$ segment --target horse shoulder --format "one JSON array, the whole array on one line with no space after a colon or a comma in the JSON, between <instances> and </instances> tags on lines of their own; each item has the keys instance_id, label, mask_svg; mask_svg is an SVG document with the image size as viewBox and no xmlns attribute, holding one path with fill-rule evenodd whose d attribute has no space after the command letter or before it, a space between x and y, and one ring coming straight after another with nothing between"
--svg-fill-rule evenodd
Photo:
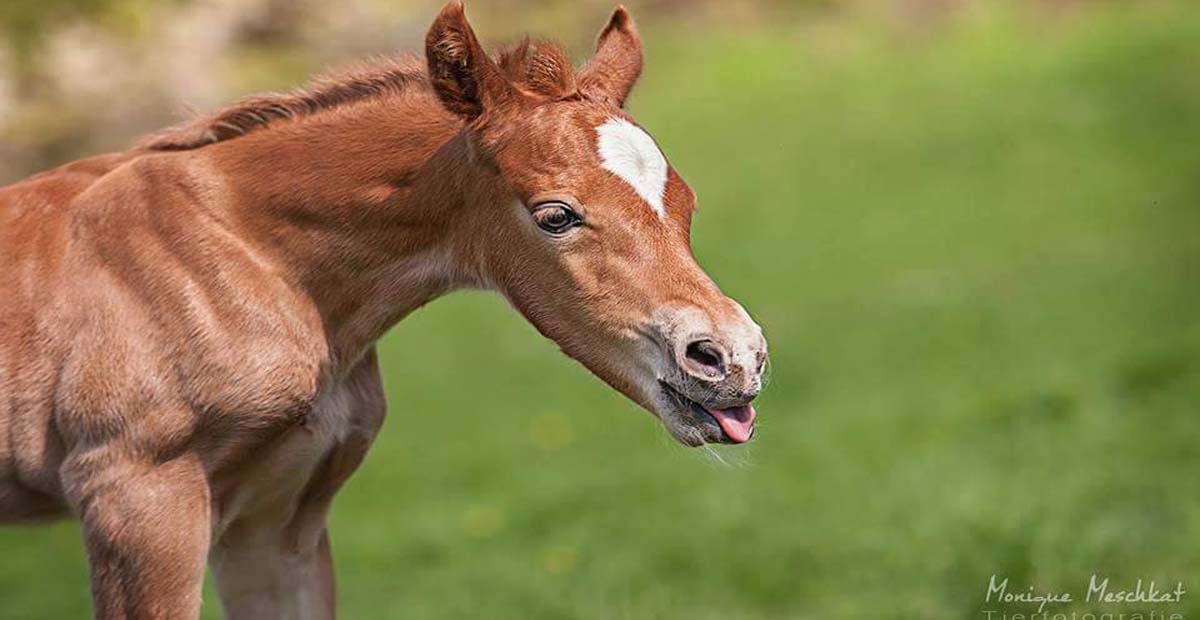
<instances>
[{"instance_id":1,"label":"horse shoulder","mask_svg":"<svg viewBox=\"0 0 1200 620\"><path fill-rule=\"evenodd\" d=\"M167 153L132 158L104 175L74 199L71 209L69 244L52 306L58 314L54 325L45 327L66 344L57 379L56 421L69 437L141 437L149 452L171 452L188 443L233 443L293 426L310 412L322 379L325 351L319 319L308 301L260 255L254 254L234 227L220 217L221 187L198 155Z\"/></svg>"}]
</instances>

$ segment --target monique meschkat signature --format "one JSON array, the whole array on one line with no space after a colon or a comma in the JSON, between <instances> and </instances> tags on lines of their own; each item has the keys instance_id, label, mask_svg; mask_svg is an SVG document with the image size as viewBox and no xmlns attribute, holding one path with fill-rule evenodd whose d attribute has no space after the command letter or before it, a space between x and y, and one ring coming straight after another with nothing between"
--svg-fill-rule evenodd
<instances>
[{"instance_id":1,"label":"monique meschkat signature","mask_svg":"<svg viewBox=\"0 0 1200 620\"><path fill-rule=\"evenodd\" d=\"M1163 590L1152 580L1147 584L1139 578L1133 588L1125 589L1110 587L1110 579L1093 574L1090 578L1083 601L1101 603L1140 603L1155 604L1178 603L1187 591L1181 582L1177 582L1173 589ZM1012 603L1026 603L1038 605L1038 612L1042 612L1048 604L1077 602L1070 591L1055 591L1035 592L1033 585L1024 590L1010 590L1009 577L1001 578L993 574L990 578L985 598L985 602Z\"/></svg>"}]
</instances>

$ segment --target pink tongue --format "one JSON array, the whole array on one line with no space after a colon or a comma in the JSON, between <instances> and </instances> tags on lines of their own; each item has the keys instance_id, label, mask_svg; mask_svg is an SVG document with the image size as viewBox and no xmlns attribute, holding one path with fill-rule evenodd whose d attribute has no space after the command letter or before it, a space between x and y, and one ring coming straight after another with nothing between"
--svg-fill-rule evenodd
<instances>
[{"instance_id":1,"label":"pink tongue","mask_svg":"<svg viewBox=\"0 0 1200 620\"><path fill-rule=\"evenodd\" d=\"M753 430L756 413L752 404L728 409L706 409L718 422L725 433L736 443L743 443L749 440Z\"/></svg>"}]
</instances>

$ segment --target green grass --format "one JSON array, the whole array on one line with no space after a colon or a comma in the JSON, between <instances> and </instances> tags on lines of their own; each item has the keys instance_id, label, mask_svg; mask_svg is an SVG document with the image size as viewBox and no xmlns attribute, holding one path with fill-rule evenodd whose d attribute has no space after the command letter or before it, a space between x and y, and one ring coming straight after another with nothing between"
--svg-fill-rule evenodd
<instances>
[{"instance_id":1,"label":"green grass","mask_svg":"<svg viewBox=\"0 0 1200 620\"><path fill-rule=\"evenodd\" d=\"M563 357L493 295L459 294L433 304L399 325L382 345L392 413L370 457L336 502L332 526L343 618L772 620L799 618L981 618L983 608L1029 611L1028 605L984 606L983 595L991 574L1009 575L1015 586L1081 592L1093 572L1130 585L1138 578L1200 586L1200 186L1200 11L1181 2L1095 9L1048 24L997 10L920 33L900 34L854 19L735 32L652 30L649 71L632 107L701 197L693 235L700 262L763 323L772 346L772 378L759 406L762 428L752 447L720 451L730 466L673 445L654 422ZM0 531L0 617L77 618L88 608L85 571L74 525ZM1200 594L1190 594L1170 611L1200 615ZM1052 611L1117 611L1136 608L1054 605Z\"/></svg>"}]
</instances>

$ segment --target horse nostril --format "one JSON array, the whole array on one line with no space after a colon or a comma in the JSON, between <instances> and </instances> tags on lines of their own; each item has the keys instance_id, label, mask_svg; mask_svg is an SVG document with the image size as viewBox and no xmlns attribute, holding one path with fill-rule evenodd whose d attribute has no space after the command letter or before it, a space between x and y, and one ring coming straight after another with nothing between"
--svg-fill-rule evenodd
<instances>
[{"instance_id":1,"label":"horse nostril","mask_svg":"<svg viewBox=\"0 0 1200 620\"><path fill-rule=\"evenodd\" d=\"M688 344L685 351L686 358L696 368L709 378L720 378L726 374L726 357L723 349L711 340L698 340Z\"/></svg>"}]
</instances>

